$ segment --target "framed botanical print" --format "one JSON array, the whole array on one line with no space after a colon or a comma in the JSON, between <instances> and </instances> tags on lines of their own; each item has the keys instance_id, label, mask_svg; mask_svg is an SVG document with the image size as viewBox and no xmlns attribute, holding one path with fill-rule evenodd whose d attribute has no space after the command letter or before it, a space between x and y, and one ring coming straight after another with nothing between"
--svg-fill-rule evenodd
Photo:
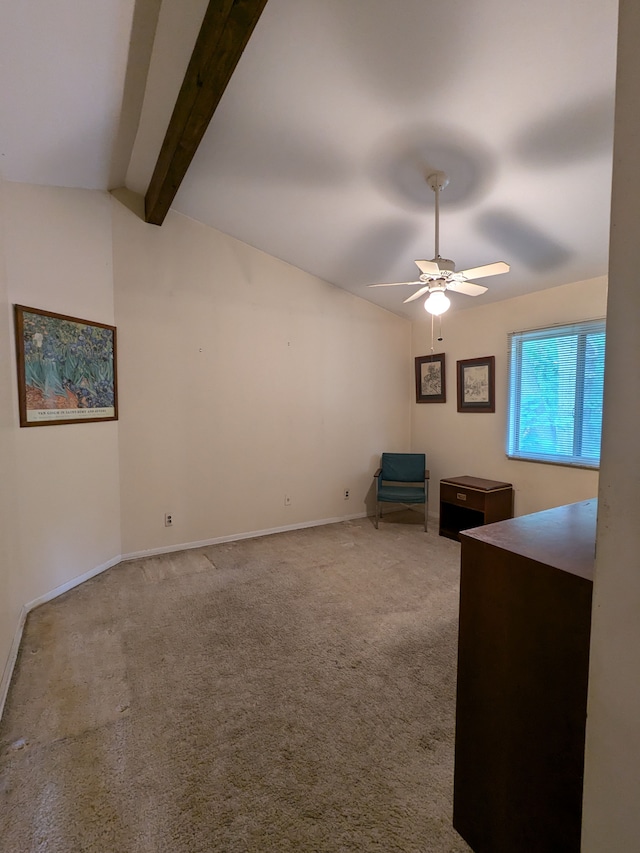
<instances>
[{"instance_id":1,"label":"framed botanical print","mask_svg":"<svg viewBox=\"0 0 640 853\"><path fill-rule=\"evenodd\" d=\"M495 356L487 356L488 357L461 360L457 360L457 403L458 412L467 412L490 413L495 412Z\"/></svg>"},{"instance_id":2,"label":"framed botanical print","mask_svg":"<svg viewBox=\"0 0 640 853\"><path fill-rule=\"evenodd\" d=\"M446 403L445 353L416 357L415 362L416 403Z\"/></svg>"}]
</instances>

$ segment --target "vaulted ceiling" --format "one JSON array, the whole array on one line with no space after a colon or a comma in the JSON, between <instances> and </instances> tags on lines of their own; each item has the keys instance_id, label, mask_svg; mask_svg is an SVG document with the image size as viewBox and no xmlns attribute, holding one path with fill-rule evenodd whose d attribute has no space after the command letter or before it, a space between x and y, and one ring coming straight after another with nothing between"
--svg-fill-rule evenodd
<instances>
[{"instance_id":1,"label":"vaulted ceiling","mask_svg":"<svg viewBox=\"0 0 640 853\"><path fill-rule=\"evenodd\" d=\"M446 171L451 181L441 196L440 251L461 269L504 259L512 266L508 274L482 280L490 291L474 299L453 293L452 311L606 273L612 152L617 10L616 0L539 0L535 3L487 0L267 0L222 0L202 0L20 0L0 8L0 173L7 180L49 185L110 189L125 185L148 199L152 175L187 172L167 205L410 319L420 316L422 300L403 306L409 288L366 288L369 283L416 279L414 260L434 255L434 196L425 179L434 170ZM201 26L212 16L233 29L213 35L210 67L214 87L197 75L182 116L183 132L163 162L157 162ZM243 32L249 41L237 64L232 52Z\"/></svg>"}]
</instances>

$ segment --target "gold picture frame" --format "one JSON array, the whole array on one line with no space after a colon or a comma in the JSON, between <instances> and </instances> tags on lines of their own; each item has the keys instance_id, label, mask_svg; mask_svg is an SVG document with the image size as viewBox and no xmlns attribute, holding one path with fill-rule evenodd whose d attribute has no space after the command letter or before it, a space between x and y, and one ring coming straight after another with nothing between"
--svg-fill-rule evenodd
<instances>
[{"instance_id":1,"label":"gold picture frame","mask_svg":"<svg viewBox=\"0 0 640 853\"><path fill-rule=\"evenodd\" d=\"M114 326L15 304L15 321L20 427L27 427L114 420L118 420L117 387L116 330Z\"/></svg>"}]
</instances>

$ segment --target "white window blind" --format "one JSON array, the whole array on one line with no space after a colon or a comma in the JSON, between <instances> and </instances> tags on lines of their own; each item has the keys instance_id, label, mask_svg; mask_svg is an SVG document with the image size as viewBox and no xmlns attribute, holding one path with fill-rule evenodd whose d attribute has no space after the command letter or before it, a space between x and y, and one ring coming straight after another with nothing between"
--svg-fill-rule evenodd
<instances>
[{"instance_id":1,"label":"white window blind","mask_svg":"<svg viewBox=\"0 0 640 853\"><path fill-rule=\"evenodd\" d=\"M605 320L598 320L562 326L509 334L509 396L507 442L507 455L513 458L595 468L599 466L600 454L605 349Z\"/></svg>"}]
</instances>

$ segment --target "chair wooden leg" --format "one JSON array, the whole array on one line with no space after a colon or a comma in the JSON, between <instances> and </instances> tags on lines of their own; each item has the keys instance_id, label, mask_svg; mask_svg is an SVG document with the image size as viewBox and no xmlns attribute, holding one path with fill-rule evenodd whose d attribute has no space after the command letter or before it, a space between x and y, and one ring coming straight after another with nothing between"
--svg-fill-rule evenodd
<instances>
[{"instance_id":1,"label":"chair wooden leg","mask_svg":"<svg viewBox=\"0 0 640 853\"><path fill-rule=\"evenodd\" d=\"M424 520L424 531L427 532L428 509L428 501L425 501L424 508L425 506L424 513L425 511Z\"/></svg>"},{"instance_id":2,"label":"chair wooden leg","mask_svg":"<svg viewBox=\"0 0 640 853\"><path fill-rule=\"evenodd\" d=\"M379 511L379 502L376 501L375 514L375 518L374 522L375 524L375 528L378 529Z\"/></svg>"}]
</instances>

